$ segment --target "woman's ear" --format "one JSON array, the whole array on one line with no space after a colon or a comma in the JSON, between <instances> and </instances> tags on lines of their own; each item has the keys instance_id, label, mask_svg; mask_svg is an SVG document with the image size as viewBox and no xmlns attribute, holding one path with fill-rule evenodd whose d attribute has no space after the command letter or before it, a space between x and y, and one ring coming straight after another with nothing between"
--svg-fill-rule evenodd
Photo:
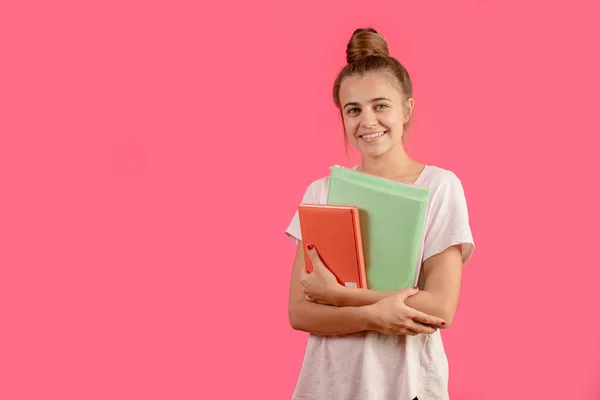
<instances>
[{"instance_id":1,"label":"woman's ear","mask_svg":"<svg viewBox=\"0 0 600 400\"><path fill-rule=\"evenodd\" d=\"M404 124L408 123L411 119L413 113L414 107L414 100L415 99L411 98L405 102L404 111L404 118L403 120Z\"/></svg>"}]
</instances>

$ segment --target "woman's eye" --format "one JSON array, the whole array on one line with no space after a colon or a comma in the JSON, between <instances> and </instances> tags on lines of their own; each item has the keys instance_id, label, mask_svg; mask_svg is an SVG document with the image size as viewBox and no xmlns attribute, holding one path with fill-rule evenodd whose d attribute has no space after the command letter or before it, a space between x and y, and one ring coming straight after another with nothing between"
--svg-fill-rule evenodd
<instances>
[{"instance_id":1,"label":"woman's eye","mask_svg":"<svg viewBox=\"0 0 600 400\"><path fill-rule=\"evenodd\" d=\"M355 108L351 108L353 109L349 109L348 112L347 110L348 114L353 114L359 111L359 109Z\"/></svg>"},{"instance_id":2,"label":"woman's eye","mask_svg":"<svg viewBox=\"0 0 600 400\"><path fill-rule=\"evenodd\" d=\"M376 107L376 108L380 109L387 108L387 105L383 104L381 104Z\"/></svg>"}]
</instances>

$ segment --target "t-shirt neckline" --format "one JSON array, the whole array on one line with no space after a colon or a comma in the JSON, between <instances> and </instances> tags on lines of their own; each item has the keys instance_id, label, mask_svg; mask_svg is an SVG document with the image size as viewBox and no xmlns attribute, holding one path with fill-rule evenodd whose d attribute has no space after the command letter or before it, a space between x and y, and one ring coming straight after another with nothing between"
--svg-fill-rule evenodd
<instances>
[{"instance_id":1,"label":"t-shirt neckline","mask_svg":"<svg viewBox=\"0 0 600 400\"><path fill-rule=\"evenodd\" d=\"M402 184L413 185L418 185L423 178L426 172L429 168L429 165L425 163L423 169L419 175L413 183L404 183ZM357 164L352 167L353 170L357 170L357 169L359 165ZM398 182L401 183L403 182Z\"/></svg>"}]
</instances>

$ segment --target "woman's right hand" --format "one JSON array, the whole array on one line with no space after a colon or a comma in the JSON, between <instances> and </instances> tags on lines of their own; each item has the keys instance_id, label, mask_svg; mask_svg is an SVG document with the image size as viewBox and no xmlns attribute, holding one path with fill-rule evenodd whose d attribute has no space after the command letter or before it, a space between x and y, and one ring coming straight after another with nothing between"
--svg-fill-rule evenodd
<instances>
[{"instance_id":1,"label":"woman's right hand","mask_svg":"<svg viewBox=\"0 0 600 400\"><path fill-rule=\"evenodd\" d=\"M445 323L443 319L427 314L409 307L404 303L405 299L417 293L418 288L408 288L402 290L375 303L370 306L371 310L373 329L383 334L404 335L430 334L438 330L434 327L442 327Z\"/></svg>"}]
</instances>

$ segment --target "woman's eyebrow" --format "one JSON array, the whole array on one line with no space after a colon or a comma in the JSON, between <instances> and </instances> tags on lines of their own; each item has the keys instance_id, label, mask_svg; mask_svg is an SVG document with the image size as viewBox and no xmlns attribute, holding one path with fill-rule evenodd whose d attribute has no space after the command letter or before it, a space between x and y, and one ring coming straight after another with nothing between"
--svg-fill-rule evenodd
<instances>
[{"instance_id":1,"label":"woman's eyebrow","mask_svg":"<svg viewBox=\"0 0 600 400\"><path fill-rule=\"evenodd\" d=\"M387 101L391 101L390 99L383 97L379 97L371 100L371 103L384 100ZM361 104L357 102L349 102L344 105L344 109L345 108L350 105L354 106L358 106Z\"/></svg>"}]
</instances>

